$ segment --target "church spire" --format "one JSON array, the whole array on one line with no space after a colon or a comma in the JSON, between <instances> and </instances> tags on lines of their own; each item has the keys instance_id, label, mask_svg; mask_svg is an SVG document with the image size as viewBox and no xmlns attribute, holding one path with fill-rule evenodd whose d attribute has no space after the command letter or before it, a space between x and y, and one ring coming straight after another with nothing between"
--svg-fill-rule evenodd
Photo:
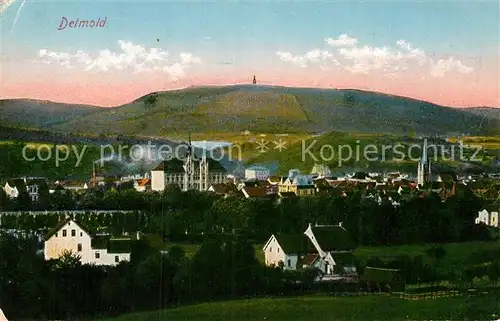
<instances>
[{"instance_id":1,"label":"church spire","mask_svg":"<svg viewBox=\"0 0 500 321\"><path fill-rule=\"evenodd\" d=\"M254 74L253 79L253 84L257 84L256 77Z\"/></svg>"}]
</instances>

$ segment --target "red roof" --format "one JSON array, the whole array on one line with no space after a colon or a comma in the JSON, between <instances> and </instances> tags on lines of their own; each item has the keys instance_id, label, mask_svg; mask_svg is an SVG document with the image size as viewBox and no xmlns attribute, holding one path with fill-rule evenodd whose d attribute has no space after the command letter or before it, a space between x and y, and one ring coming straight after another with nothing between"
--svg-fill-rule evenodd
<instances>
[{"instance_id":1,"label":"red roof","mask_svg":"<svg viewBox=\"0 0 500 321\"><path fill-rule=\"evenodd\" d=\"M250 187L245 186L243 189L249 197L264 197L268 195L266 192L267 189L264 187Z\"/></svg>"},{"instance_id":2,"label":"red roof","mask_svg":"<svg viewBox=\"0 0 500 321\"><path fill-rule=\"evenodd\" d=\"M137 180L138 185L141 186L146 186L150 184L151 182L152 181L148 178L143 178L145 179L141 179Z\"/></svg>"},{"instance_id":3,"label":"red roof","mask_svg":"<svg viewBox=\"0 0 500 321\"><path fill-rule=\"evenodd\" d=\"M307 253L300 261L299 265L305 265L309 266L313 264L315 260L319 257L319 254L313 253Z\"/></svg>"}]
</instances>

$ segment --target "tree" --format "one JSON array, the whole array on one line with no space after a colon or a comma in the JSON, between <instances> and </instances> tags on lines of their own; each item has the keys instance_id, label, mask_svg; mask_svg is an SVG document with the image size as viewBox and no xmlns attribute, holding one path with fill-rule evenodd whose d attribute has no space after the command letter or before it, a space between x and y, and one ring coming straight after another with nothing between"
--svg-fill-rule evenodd
<instances>
[{"instance_id":1,"label":"tree","mask_svg":"<svg viewBox=\"0 0 500 321\"><path fill-rule=\"evenodd\" d=\"M185 250L181 247L177 245L173 245L168 252L168 254L173 263L178 264L185 258Z\"/></svg>"},{"instance_id":2,"label":"tree","mask_svg":"<svg viewBox=\"0 0 500 321\"><path fill-rule=\"evenodd\" d=\"M352 93L349 92L345 92L343 98L344 104L348 105L352 105L355 101L355 98Z\"/></svg>"},{"instance_id":3,"label":"tree","mask_svg":"<svg viewBox=\"0 0 500 321\"><path fill-rule=\"evenodd\" d=\"M0 189L0 210L6 210L10 209L11 203L8 196L3 189Z\"/></svg>"},{"instance_id":4,"label":"tree","mask_svg":"<svg viewBox=\"0 0 500 321\"><path fill-rule=\"evenodd\" d=\"M62 269L73 268L81 265L81 257L78 255L69 251L64 251L60 257L55 261L55 267L59 269Z\"/></svg>"},{"instance_id":5,"label":"tree","mask_svg":"<svg viewBox=\"0 0 500 321\"><path fill-rule=\"evenodd\" d=\"M156 104L158 97L157 93L152 93L145 97L144 102L144 104L146 108L150 108L154 106Z\"/></svg>"}]
</instances>

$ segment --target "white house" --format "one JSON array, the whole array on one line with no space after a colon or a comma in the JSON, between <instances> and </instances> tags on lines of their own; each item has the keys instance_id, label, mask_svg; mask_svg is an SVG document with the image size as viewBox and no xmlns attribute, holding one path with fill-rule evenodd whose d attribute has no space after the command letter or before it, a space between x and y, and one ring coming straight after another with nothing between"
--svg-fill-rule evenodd
<instances>
[{"instance_id":1,"label":"white house","mask_svg":"<svg viewBox=\"0 0 500 321\"><path fill-rule=\"evenodd\" d=\"M67 180L62 180L60 181L56 181L55 184L60 186L64 188L64 190L68 190L76 192L88 189L90 184L86 184L88 183L83 181Z\"/></svg>"},{"instance_id":2,"label":"white house","mask_svg":"<svg viewBox=\"0 0 500 321\"><path fill-rule=\"evenodd\" d=\"M45 260L56 259L63 255L66 252L71 252L80 256L81 264L110 265L116 265L122 261L130 261L131 244L133 240L129 239L112 239L109 235L93 236L79 224L71 219L67 219L59 224L45 236L44 251Z\"/></svg>"},{"instance_id":3,"label":"white house","mask_svg":"<svg viewBox=\"0 0 500 321\"><path fill-rule=\"evenodd\" d=\"M304 234L280 234L272 235L265 245L263 249L265 253L265 263L269 266L273 265L277 266L282 265L284 269L294 270L311 267L321 270L321 279L325 280L341 276L351 276L357 274L352 253L355 248L354 244L350 238L349 233L343 228L341 224L333 226L322 226L318 225L312 226L310 223Z\"/></svg>"},{"instance_id":4,"label":"white house","mask_svg":"<svg viewBox=\"0 0 500 321\"><path fill-rule=\"evenodd\" d=\"M318 175L319 178L324 178L333 176L332 175L332 173L328 166L327 166L324 164L315 164L312 169L311 172L312 175Z\"/></svg>"},{"instance_id":5,"label":"white house","mask_svg":"<svg viewBox=\"0 0 500 321\"><path fill-rule=\"evenodd\" d=\"M261 166L252 166L250 167L245 169L245 179L248 180L267 180L270 176L270 171L267 167Z\"/></svg>"},{"instance_id":6,"label":"white house","mask_svg":"<svg viewBox=\"0 0 500 321\"><path fill-rule=\"evenodd\" d=\"M7 181L3 188L5 192L9 198L17 198L21 192L26 192L33 202L37 201L42 193L49 193L49 188L47 182L45 178L35 177L28 178L24 177L22 178L18 178L12 179Z\"/></svg>"},{"instance_id":7,"label":"white house","mask_svg":"<svg viewBox=\"0 0 500 321\"><path fill-rule=\"evenodd\" d=\"M265 253L265 264L269 266L278 266L282 263L284 269L294 270L298 268L297 265L301 254L306 253L310 250L313 250L307 237L302 234L276 234L271 236L264 246L263 250Z\"/></svg>"},{"instance_id":8,"label":"white house","mask_svg":"<svg viewBox=\"0 0 500 321\"><path fill-rule=\"evenodd\" d=\"M500 227L499 224L499 217L498 210L492 210L488 211L487 209L484 209L478 213L478 217L476 218L475 223L478 224L483 223L489 226L496 227Z\"/></svg>"}]
</instances>

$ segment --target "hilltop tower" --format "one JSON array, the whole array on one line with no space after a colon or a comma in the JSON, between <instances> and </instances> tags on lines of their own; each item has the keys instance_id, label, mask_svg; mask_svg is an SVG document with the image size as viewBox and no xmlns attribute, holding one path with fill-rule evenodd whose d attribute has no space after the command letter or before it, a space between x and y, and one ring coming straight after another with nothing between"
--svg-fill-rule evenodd
<instances>
[{"instance_id":1,"label":"hilltop tower","mask_svg":"<svg viewBox=\"0 0 500 321\"><path fill-rule=\"evenodd\" d=\"M421 186L423 186L425 183L430 181L431 175L431 163L427 153L428 149L427 143L427 139L424 139L424 145L422 151L422 155L418 164L417 179L417 184Z\"/></svg>"},{"instance_id":2,"label":"hilltop tower","mask_svg":"<svg viewBox=\"0 0 500 321\"><path fill-rule=\"evenodd\" d=\"M254 74L253 79L253 84L257 84L256 77Z\"/></svg>"}]
</instances>

